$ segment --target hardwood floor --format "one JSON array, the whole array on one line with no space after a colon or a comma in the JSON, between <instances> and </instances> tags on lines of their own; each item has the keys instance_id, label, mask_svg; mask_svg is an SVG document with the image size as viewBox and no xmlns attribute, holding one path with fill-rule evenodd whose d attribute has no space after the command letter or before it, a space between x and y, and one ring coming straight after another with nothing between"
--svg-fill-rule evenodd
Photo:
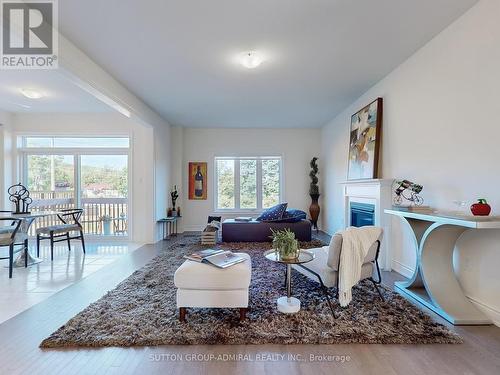
<instances>
[{"instance_id":1,"label":"hardwood floor","mask_svg":"<svg viewBox=\"0 0 500 375\"><path fill-rule=\"evenodd\" d=\"M464 337L465 343L461 345L314 345L210 346L168 346L123 348L42 350L37 347L42 340L77 313L104 294L137 269L145 264L170 242L166 241L153 245L145 246L127 255L0 325L0 374L189 374L193 373L212 374L330 374L336 371L351 374L500 374L500 328L492 326L449 327ZM404 278L393 272L384 272L383 278L386 286ZM427 310L437 321L446 324L442 319Z\"/></svg>"}]
</instances>

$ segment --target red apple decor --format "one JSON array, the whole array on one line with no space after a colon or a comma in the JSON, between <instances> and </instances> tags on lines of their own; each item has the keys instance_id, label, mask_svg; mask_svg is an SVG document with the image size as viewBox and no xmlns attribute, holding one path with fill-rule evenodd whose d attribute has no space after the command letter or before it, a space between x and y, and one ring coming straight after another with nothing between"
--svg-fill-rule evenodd
<instances>
[{"instance_id":1,"label":"red apple decor","mask_svg":"<svg viewBox=\"0 0 500 375\"><path fill-rule=\"evenodd\" d=\"M487 203L486 199L478 199L478 203L476 203L472 204L470 209L471 209L472 214L476 216L487 216L490 214L491 210L491 206Z\"/></svg>"}]
</instances>

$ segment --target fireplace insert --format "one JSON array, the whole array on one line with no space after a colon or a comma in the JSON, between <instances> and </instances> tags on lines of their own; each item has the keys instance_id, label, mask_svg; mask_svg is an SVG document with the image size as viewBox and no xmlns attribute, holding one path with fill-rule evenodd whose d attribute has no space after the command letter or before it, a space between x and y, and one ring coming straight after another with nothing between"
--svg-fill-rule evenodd
<instances>
[{"instance_id":1,"label":"fireplace insert","mask_svg":"<svg viewBox=\"0 0 500 375\"><path fill-rule=\"evenodd\" d=\"M350 202L350 213L351 221L350 225L356 227L360 227L367 226L375 224L375 205L371 204L355 202Z\"/></svg>"}]
</instances>

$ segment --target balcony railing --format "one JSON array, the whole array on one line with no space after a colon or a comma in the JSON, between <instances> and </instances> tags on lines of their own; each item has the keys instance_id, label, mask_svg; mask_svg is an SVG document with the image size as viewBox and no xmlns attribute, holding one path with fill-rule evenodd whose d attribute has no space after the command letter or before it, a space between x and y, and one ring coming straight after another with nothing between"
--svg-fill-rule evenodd
<instances>
[{"instance_id":1,"label":"balcony railing","mask_svg":"<svg viewBox=\"0 0 500 375\"><path fill-rule=\"evenodd\" d=\"M128 206L126 198L81 198L81 207L84 211L80 221L84 230L84 234L114 236L126 236L128 233ZM75 200L73 196L73 192L30 192L33 199L32 211L56 211L71 208L75 208ZM61 223L57 216L47 216L36 219L30 229L30 235L34 235L37 228L53 225Z\"/></svg>"}]
</instances>

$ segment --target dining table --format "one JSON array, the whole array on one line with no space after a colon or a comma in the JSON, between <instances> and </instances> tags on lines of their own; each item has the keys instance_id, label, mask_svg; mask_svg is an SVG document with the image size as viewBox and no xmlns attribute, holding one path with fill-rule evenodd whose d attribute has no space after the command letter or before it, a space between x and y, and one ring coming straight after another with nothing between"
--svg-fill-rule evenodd
<instances>
[{"instance_id":1,"label":"dining table","mask_svg":"<svg viewBox=\"0 0 500 375\"><path fill-rule=\"evenodd\" d=\"M19 230L25 233L28 233L31 226L35 221L36 219L45 217L56 216L60 215L63 212L59 211L55 211L47 210L45 211L41 210L39 211L35 211L24 213L15 213L8 211L0 211L0 218L16 220L22 220ZM25 253L23 250L14 262L14 267L25 267ZM28 266L40 263L44 260L43 259L35 257L28 250L28 263L27 261Z\"/></svg>"}]
</instances>

